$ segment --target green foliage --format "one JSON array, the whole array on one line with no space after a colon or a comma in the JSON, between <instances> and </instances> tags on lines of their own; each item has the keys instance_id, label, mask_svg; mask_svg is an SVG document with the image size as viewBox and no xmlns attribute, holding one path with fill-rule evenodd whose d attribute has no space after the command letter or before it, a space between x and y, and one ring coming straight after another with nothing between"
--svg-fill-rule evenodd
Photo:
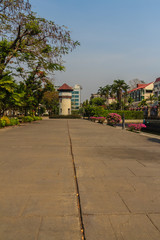
<instances>
[{"instance_id":1,"label":"green foliage","mask_svg":"<svg viewBox=\"0 0 160 240\"><path fill-rule=\"evenodd\" d=\"M79 42L71 39L70 31L68 31L66 27L58 25L51 21L40 17L35 13L31 11L31 6L28 0L0 0L0 24L1 26L0 31L1 35L0 40L0 112L3 116L5 110L18 110L26 115L33 110L35 111L39 111L40 107L43 103L43 96L46 91L54 91L54 87L47 83L47 87L44 86L53 72L56 71L62 71L65 69L63 65L62 56L67 54L78 46ZM15 75L22 78L24 81L17 85L12 77Z\"/></svg>"},{"instance_id":2,"label":"green foliage","mask_svg":"<svg viewBox=\"0 0 160 240\"><path fill-rule=\"evenodd\" d=\"M84 108L84 116L86 117L97 116L95 117L104 116L105 115L105 111L106 111L103 107L99 106L100 107L96 106L89 105L85 107Z\"/></svg>"},{"instance_id":3,"label":"green foliage","mask_svg":"<svg viewBox=\"0 0 160 240\"><path fill-rule=\"evenodd\" d=\"M0 112L3 114L5 110L10 109L16 109L22 106L23 103L22 100L24 93L22 92L18 92L17 90L18 86L14 81L12 77L8 71L6 74L5 72L3 76L0 80Z\"/></svg>"},{"instance_id":4,"label":"green foliage","mask_svg":"<svg viewBox=\"0 0 160 240\"><path fill-rule=\"evenodd\" d=\"M104 97L106 99L110 98L108 97L112 95L112 89L111 85L107 85L103 87L101 87L99 88L97 93L102 97Z\"/></svg>"},{"instance_id":5,"label":"green foliage","mask_svg":"<svg viewBox=\"0 0 160 240\"><path fill-rule=\"evenodd\" d=\"M5 126L10 126L10 119L6 116L4 116L0 119L3 121L5 121Z\"/></svg>"},{"instance_id":6,"label":"green foliage","mask_svg":"<svg viewBox=\"0 0 160 240\"><path fill-rule=\"evenodd\" d=\"M5 127L6 123L5 120L0 119L0 128L1 128Z\"/></svg>"},{"instance_id":7,"label":"green foliage","mask_svg":"<svg viewBox=\"0 0 160 240\"><path fill-rule=\"evenodd\" d=\"M25 116L21 118L21 121L25 123L35 121L42 120L42 118L38 116Z\"/></svg>"},{"instance_id":8,"label":"green foliage","mask_svg":"<svg viewBox=\"0 0 160 240\"><path fill-rule=\"evenodd\" d=\"M89 105L90 106L84 107L84 117L89 117L93 116L98 117L107 117L109 113L116 113L120 115L122 117L124 112L125 118L126 119L142 119L144 118L143 111L127 111L123 110L125 111L119 110L106 110L102 107L97 107Z\"/></svg>"},{"instance_id":9,"label":"green foliage","mask_svg":"<svg viewBox=\"0 0 160 240\"><path fill-rule=\"evenodd\" d=\"M22 118L22 122L27 123L25 122L30 122L34 121L34 118L30 116L25 116L23 117Z\"/></svg>"},{"instance_id":10,"label":"green foliage","mask_svg":"<svg viewBox=\"0 0 160 240\"><path fill-rule=\"evenodd\" d=\"M95 98L94 98L90 101L91 105L100 106L102 106L104 104L105 100L99 97Z\"/></svg>"},{"instance_id":11,"label":"green foliage","mask_svg":"<svg viewBox=\"0 0 160 240\"><path fill-rule=\"evenodd\" d=\"M55 114L57 114L59 111L59 97L58 92L57 92L53 90L49 91L44 92L43 97L43 103L48 111L49 111L49 114L51 114L51 112Z\"/></svg>"},{"instance_id":12,"label":"green foliage","mask_svg":"<svg viewBox=\"0 0 160 240\"><path fill-rule=\"evenodd\" d=\"M5 39L1 41L0 42L0 58L2 59L8 56L9 52L10 52L11 42L10 42Z\"/></svg>"},{"instance_id":13,"label":"green foliage","mask_svg":"<svg viewBox=\"0 0 160 240\"><path fill-rule=\"evenodd\" d=\"M148 104L147 103L147 99L143 99L138 105L139 107L143 106L147 106Z\"/></svg>"},{"instance_id":14,"label":"green foliage","mask_svg":"<svg viewBox=\"0 0 160 240\"><path fill-rule=\"evenodd\" d=\"M0 128L7 126L10 126L19 125L19 119L17 118L9 118L6 116L2 116L4 117L0 118Z\"/></svg>"},{"instance_id":15,"label":"green foliage","mask_svg":"<svg viewBox=\"0 0 160 240\"><path fill-rule=\"evenodd\" d=\"M119 106L119 109L122 109L122 96L124 92L124 95L127 95L127 91L129 88L129 86L124 82L126 81L122 80L118 79L119 80L114 80L114 82L111 87L114 94L115 92L116 96Z\"/></svg>"},{"instance_id":16,"label":"green foliage","mask_svg":"<svg viewBox=\"0 0 160 240\"><path fill-rule=\"evenodd\" d=\"M72 110L72 115L78 115L80 113L79 110Z\"/></svg>"},{"instance_id":17,"label":"green foliage","mask_svg":"<svg viewBox=\"0 0 160 240\"><path fill-rule=\"evenodd\" d=\"M19 119L17 118L10 118L10 124L11 126L18 125L19 125Z\"/></svg>"},{"instance_id":18,"label":"green foliage","mask_svg":"<svg viewBox=\"0 0 160 240\"><path fill-rule=\"evenodd\" d=\"M38 116L33 116L33 121L37 121L42 120L42 118Z\"/></svg>"},{"instance_id":19,"label":"green foliage","mask_svg":"<svg viewBox=\"0 0 160 240\"><path fill-rule=\"evenodd\" d=\"M131 97L128 98L128 103L131 105L134 101L135 100Z\"/></svg>"}]
</instances>

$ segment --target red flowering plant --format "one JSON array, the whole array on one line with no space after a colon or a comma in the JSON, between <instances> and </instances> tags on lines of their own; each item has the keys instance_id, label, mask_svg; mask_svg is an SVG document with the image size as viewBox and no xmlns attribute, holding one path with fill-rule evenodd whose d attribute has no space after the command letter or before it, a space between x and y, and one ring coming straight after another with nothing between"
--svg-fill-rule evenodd
<instances>
[{"instance_id":1,"label":"red flowering plant","mask_svg":"<svg viewBox=\"0 0 160 240\"><path fill-rule=\"evenodd\" d=\"M121 119L121 116L119 114L115 113L109 113L107 117L107 124L113 126L114 126L119 123L120 123Z\"/></svg>"},{"instance_id":2,"label":"red flowering plant","mask_svg":"<svg viewBox=\"0 0 160 240\"><path fill-rule=\"evenodd\" d=\"M96 117L92 116L90 118L91 121L95 122L97 119Z\"/></svg>"},{"instance_id":3,"label":"red flowering plant","mask_svg":"<svg viewBox=\"0 0 160 240\"><path fill-rule=\"evenodd\" d=\"M97 117L94 116L90 117L90 120L94 122L95 122L97 119L98 123L102 123L103 124L106 119L105 117Z\"/></svg>"},{"instance_id":4,"label":"red flowering plant","mask_svg":"<svg viewBox=\"0 0 160 240\"><path fill-rule=\"evenodd\" d=\"M97 120L99 121L97 122L103 124L106 119L105 117L96 117Z\"/></svg>"},{"instance_id":5,"label":"red flowering plant","mask_svg":"<svg viewBox=\"0 0 160 240\"><path fill-rule=\"evenodd\" d=\"M142 128L146 128L146 125L144 124L129 124L128 126L128 130L138 132L136 131L141 131Z\"/></svg>"}]
</instances>

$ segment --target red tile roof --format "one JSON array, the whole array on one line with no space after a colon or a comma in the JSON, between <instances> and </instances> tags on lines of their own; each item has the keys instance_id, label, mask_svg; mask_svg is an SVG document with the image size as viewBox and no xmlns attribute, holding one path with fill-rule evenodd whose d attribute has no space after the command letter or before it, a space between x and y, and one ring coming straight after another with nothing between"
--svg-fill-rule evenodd
<instances>
[{"instance_id":1,"label":"red tile roof","mask_svg":"<svg viewBox=\"0 0 160 240\"><path fill-rule=\"evenodd\" d=\"M60 91L73 91L73 89L65 83L57 90Z\"/></svg>"},{"instance_id":2,"label":"red tile roof","mask_svg":"<svg viewBox=\"0 0 160 240\"><path fill-rule=\"evenodd\" d=\"M151 83L147 84L138 84L138 87L133 89L129 91L128 92L128 93L141 89L143 89L149 85L153 83L152 81ZM140 86L139 87L139 85L140 85Z\"/></svg>"},{"instance_id":3,"label":"red tile roof","mask_svg":"<svg viewBox=\"0 0 160 240\"><path fill-rule=\"evenodd\" d=\"M160 81L160 77L156 79L155 83Z\"/></svg>"}]
</instances>

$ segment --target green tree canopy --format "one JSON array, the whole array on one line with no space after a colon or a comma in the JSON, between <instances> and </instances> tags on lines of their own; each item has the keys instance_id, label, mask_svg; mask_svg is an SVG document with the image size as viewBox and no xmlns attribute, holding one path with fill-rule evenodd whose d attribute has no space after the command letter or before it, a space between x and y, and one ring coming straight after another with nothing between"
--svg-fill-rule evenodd
<instances>
[{"instance_id":1,"label":"green tree canopy","mask_svg":"<svg viewBox=\"0 0 160 240\"><path fill-rule=\"evenodd\" d=\"M42 98L42 88L44 83L48 79L47 74L58 70L60 71L64 70L62 55L67 54L80 44L79 42L71 39L70 31L64 26L59 26L53 22L40 17L35 13L31 11L31 6L28 0L0 0L0 22L1 26L0 33L0 84L3 91L9 84L9 82L5 83L7 76L16 75L14 76L22 77L23 81L20 85L19 91L25 92L24 99L26 106L35 107L37 106ZM12 89L12 82L10 82Z\"/></svg>"},{"instance_id":2,"label":"green tree canopy","mask_svg":"<svg viewBox=\"0 0 160 240\"><path fill-rule=\"evenodd\" d=\"M91 105L100 106L102 106L104 104L105 100L99 97L95 98L94 97L91 101Z\"/></svg>"}]
</instances>

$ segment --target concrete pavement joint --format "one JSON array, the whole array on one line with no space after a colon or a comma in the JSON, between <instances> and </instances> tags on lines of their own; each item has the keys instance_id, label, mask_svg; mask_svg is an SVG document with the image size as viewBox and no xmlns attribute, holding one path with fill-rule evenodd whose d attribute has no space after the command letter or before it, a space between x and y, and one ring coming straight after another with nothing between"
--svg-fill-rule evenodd
<instances>
[{"instance_id":1,"label":"concrete pavement joint","mask_svg":"<svg viewBox=\"0 0 160 240\"><path fill-rule=\"evenodd\" d=\"M85 233L84 225L83 220L82 210L81 205L81 201L80 197L79 186L78 182L76 169L74 157L72 145L72 141L70 133L68 119L67 122L68 133L70 144L70 148L72 159L74 173L74 177L75 181L77 194L75 195L77 195L78 207L80 222L81 228L82 240L86 240Z\"/></svg>"},{"instance_id":2,"label":"concrete pavement joint","mask_svg":"<svg viewBox=\"0 0 160 240\"><path fill-rule=\"evenodd\" d=\"M128 206L124 200L121 196L119 192L117 192L118 195L126 207L129 212L131 213L131 211Z\"/></svg>"},{"instance_id":3,"label":"concrete pavement joint","mask_svg":"<svg viewBox=\"0 0 160 240\"><path fill-rule=\"evenodd\" d=\"M141 213L143 212L136 212L138 213L132 212L126 213L125 211L124 213L122 212L120 213L92 213L94 214L90 213L85 213L82 215L87 216L108 216L106 217L113 216L123 216L121 215L126 216L135 216L142 215L146 216L146 213L146 212ZM160 213L159 211L159 213L157 212L148 212L147 214L155 214L159 215Z\"/></svg>"},{"instance_id":4,"label":"concrete pavement joint","mask_svg":"<svg viewBox=\"0 0 160 240\"><path fill-rule=\"evenodd\" d=\"M128 169L135 177L136 175L129 167Z\"/></svg>"},{"instance_id":5,"label":"concrete pavement joint","mask_svg":"<svg viewBox=\"0 0 160 240\"><path fill-rule=\"evenodd\" d=\"M114 228L109 216L108 215L108 219L114 234L115 238L118 240L115 229Z\"/></svg>"},{"instance_id":6,"label":"concrete pavement joint","mask_svg":"<svg viewBox=\"0 0 160 240\"><path fill-rule=\"evenodd\" d=\"M152 224L158 231L159 233L160 231L158 227L157 227L149 216L150 215L146 214L147 217Z\"/></svg>"},{"instance_id":7,"label":"concrete pavement joint","mask_svg":"<svg viewBox=\"0 0 160 240\"><path fill-rule=\"evenodd\" d=\"M19 215L19 217L22 217L23 213L25 210L29 201L31 197L32 196L29 196L24 206Z\"/></svg>"},{"instance_id":8,"label":"concrete pavement joint","mask_svg":"<svg viewBox=\"0 0 160 240\"><path fill-rule=\"evenodd\" d=\"M144 167L146 167L146 165L137 160L136 161Z\"/></svg>"},{"instance_id":9,"label":"concrete pavement joint","mask_svg":"<svg viewBox=\"0 0 160 240\"><path fill-rule=\"evenodd\" d=\"M40 224L36 235L35 240L38 240L40 231L41 229L42 224L43 220L43 217L41 217Z\"/></svg>"}]
</instances>

